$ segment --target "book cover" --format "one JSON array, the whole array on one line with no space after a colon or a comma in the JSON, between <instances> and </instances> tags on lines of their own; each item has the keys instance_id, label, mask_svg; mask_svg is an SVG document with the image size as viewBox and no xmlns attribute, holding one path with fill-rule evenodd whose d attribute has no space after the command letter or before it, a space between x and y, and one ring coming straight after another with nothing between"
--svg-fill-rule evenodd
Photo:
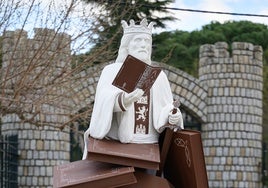
<instances>
[{"instance_id":1,"label":"book cover","mask_svg":"<svg viewBox=\"0 0 268 188\"><path fill-rule=\"evenodd\" d=\"M164 177L176 187L187 188L208 188L208 183L206 167L205 162L201 137L201 133L199 131L189 130L181 130L173 133L168 152L165 160L164 171Z\"/></svg>"},{"instance_id":2,"label":"book cover","mask_svg":"<svg viewBox=\"0 0 268 188\"><path fill-rule=\"evenodd\" d=\"M85 160L77 161L60 165L54 167L53 182L53 187L56 188L62 187L75 188L84 188L88 187L101 188L107 188L123 186L135 183L137 182L136 178L134 175L134 167L125 167L118 165L111 164Z\"/></svg>"},{"instance_id":3,"label":"book cover","mask_svg":"<svg viewBox=\"0 0 268 188\"><path fill-rule=\"evenodd\" d=\"M135 171L134 174L138 182L130 185L119 187L122 188L175 188L164 178L163 178L150 174L145 173L147 172Z\"/></svg>"},{"instance_id":4,"label":"book cover","mask_svg":"<svg viewBox=\"0 0 268 188\"><path fill-rule=\"evenodd\" d=\"M158 170L159 168L160 159L159 144L137 144L131 143L127 144L114 140L110 140L104 139L100 140L89 137L88 152L88 159L102 162L106 162L115 164L124 165L142 168L149 169L153 169Z\"/></svg>"},{"instance_id":5,"label":"book cover","mask_svg":"<svg viewBox=\"0 0 268 188\"><path fill-rule=\"evenodd\" d=\"M117 87L128 93L132 92L133 91L137 88L144 89L142 90L146 93L151 88L161 71L161 68L150 65L149 65L138 59L130 55L128 55L119 71L116 76L112 84Z\"/></svg>"}]
</instances>

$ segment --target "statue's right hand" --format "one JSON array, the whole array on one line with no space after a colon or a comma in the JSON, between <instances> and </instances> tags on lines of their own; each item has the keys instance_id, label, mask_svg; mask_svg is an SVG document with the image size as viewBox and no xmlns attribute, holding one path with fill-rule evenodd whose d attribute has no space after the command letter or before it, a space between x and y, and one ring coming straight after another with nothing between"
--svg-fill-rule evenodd
<instances>
[{"instance_id":1,"label":"statue's right hand","mask_svg":"<svg viewBox=\"0 0 268 188\"><path fill-rule=\"evenodd\" d=\"M124 93L123 97L122 101L123 99L123 105L124 103L125 107L128 107L130 105L134 102L135 102L139 99L141 98L144 93L145 92L141 89L138 88L133 91L134 92L128 93Z\"/></svg>"}]
</instances>

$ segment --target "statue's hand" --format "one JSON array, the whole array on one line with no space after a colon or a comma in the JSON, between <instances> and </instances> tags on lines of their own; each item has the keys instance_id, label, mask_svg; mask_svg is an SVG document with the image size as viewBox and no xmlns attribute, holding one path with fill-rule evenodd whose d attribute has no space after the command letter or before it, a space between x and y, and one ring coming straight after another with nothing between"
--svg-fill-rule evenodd
<instances>
[{"instance_id":1,"label":"statue's hand","mask_svg":"<svg viewBox=\"0 0 268 188\"><path fill-rule=\"evenodd\" d=\"M124 103L125 107L127 107L132 104L132 103L137 101L144 93L145 92L141 89L138 88L133 91L134 92L128 93L124 93L123 97L122 101L123 99L123 105Z\"/></svg>"},{"instance_id":2,"label":"statue's hand","mask_svg":"<svg viewBox=\"0 0 268 188\"><path fill-rule=\"evenodd\" d=\"M181 118L181 113L179 113L178 109L176 113L173 113L172 110L169 114L168 119L169 124L173 125L177 125L180 121L182 117Z\"/></svg>"}]
</instances>

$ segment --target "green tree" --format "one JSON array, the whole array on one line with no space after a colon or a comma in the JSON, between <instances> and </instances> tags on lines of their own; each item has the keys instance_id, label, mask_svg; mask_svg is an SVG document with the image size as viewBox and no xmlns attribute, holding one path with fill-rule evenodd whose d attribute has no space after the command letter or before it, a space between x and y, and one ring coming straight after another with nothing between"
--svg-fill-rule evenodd
<instances>
[{"instance_id":1,"label":"green tree","mask_svg":"<svg viewBox=\"0 0 268 188\"><path fill-rule=\"evenodd\" d=\"M152 21L156 23L156 27L160 27L164 28L165 26L164 22L169 21L176 20L165 8L172 0L153 1L147 0L134 0L130 1L114 0L83 0L87 3L89 3L97 7L101 12L100 16L96 18L95 22L100 23L101 27L95 31L96 35L97 35L94 48L88 53L90 53L99 49L106 43L108 39L113 39L110 45L105 50L110 52L110 56L100 57L98 61L101 62L109 60L114 58L116 54L119 44L121 36L121 20L129 21L131 19L138 21L145 17L147 18L148 22ZM159 15L165 15L163 16L157 16Z\"/></svg>"},{"instance_id":2,"label":"green tree","mask_svg":"<svg viewBox=\"0 0 268 188\"><path fill-rule=\"evenodd\" d=\"M190 32L176 30L171 32L165 32L158 34L154 35L154 44L155 48L153 51L153 56L154 60L167 63L183 70L197 77L197 65L200 45L205 44L212 44L219 41L224 41L231 45L231 43L236 41L243 42L249 42L257 45L261 45L265 51L268 47L268 30L266 25L262 24L253 23L248 21L230 21L222 24L218 22L211 22L210 24L203 26L201 30L197 30ZM268 57L268 53L264 53L264 64L267 64ZM176 45L177 46L180 45L180 49L174 50ZM172 54L170 53L176 53L176 55ZM168 60L167 57L171 57Z\"/></svg>"}]
</instances>

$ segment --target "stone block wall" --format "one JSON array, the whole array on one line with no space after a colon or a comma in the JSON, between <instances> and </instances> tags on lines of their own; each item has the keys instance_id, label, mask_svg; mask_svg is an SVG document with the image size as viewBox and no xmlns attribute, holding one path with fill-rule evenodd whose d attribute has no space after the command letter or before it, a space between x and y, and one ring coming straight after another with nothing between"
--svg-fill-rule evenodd
<instances>
[{"instance_id":1,"label":"stone block wall","mask_svg":"<svg viewBox=\"0 0 268 188\"><path fill-rule=\"evenodd\" d=\"M64 78L64 72L67 72L71 68L70 59L70 38L67 34L57 33L53 30L45 29L36 29L34 38L29 39L26 32L21 30L11 31L7 31L3 36L3 45L2 49L3 55L3 59L2 68L0 73L2 86L1 91L1 97L7 99L1 101L3 106L15 111L13 113L1 114L1 119L2 123L1 128L2 134L7 135L18 135L19 146L18 186L21 188L28 188L33 187L48 188L53 186L53 166L61 164L70 161L70 138L69 129L65 128L61 131L58 126L68 121L68 106L70 102L67 98L63 97L66 92L66 87L64 86L65 80L61 80L57 83L59 75ZM32 117L40 124L36 125L23 120L18 114L23 115L27 118L31 116L30 112L41 111ZM16 98L19 102L13 100ZM54 99L57 95L57 100ZM16 111L21 113L15 113Z\"/></svg>"},{"instance_id":2,"label":"stone block wall","mask_svg":"<svg viewBox=\"0 0 268 188\"><path fill-rule=\"evenodd\" d=\"M262 125L262 91L263 85L262 68L262 48L249 43L242 43L236 42L232 44L232 56L229 55L227 43L219 42L212 45L203 45L200 49L200 67L199 71L200 81L208 86L207 107L207 122L202 125L204 144L209 181L211 187L261 187Z\"/></svg>"},{"instance_id":3,"label":"stone block wall","mask_svg":"<svg viewBox=\"0 0 268 188\"><path fill-rule=\"evenodd\" d=\"M3 123L2 128L2 132L6 135L18 135L19 144L18 147L19 151L18 152L19 157L18 166L18 183L20 188L26 188L35 187L45 188L52 187L53 183L52 179L53 175L53 166L61 164L65 162L69 162L70 158L70 135L68 130L64 130L60 131L52 126L38 126L27 123L22 123L18 116L14 114L12 115L10 114L2 118Z\"/></svg>"}]
</instances>

